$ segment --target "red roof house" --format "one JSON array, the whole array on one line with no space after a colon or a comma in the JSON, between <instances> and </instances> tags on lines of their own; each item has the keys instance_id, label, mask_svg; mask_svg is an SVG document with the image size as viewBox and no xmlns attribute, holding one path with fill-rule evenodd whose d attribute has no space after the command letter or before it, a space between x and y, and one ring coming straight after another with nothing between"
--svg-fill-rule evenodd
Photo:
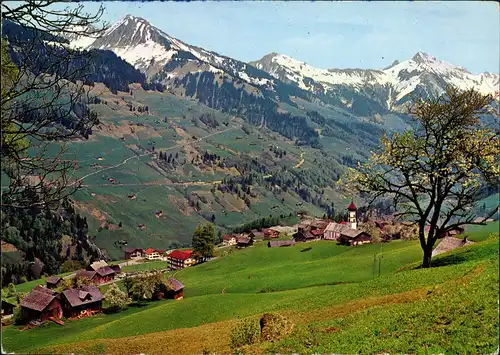
<instances>
[{"instance_id":1,"label":"red roof house","mask_svg":"<svg viewBox=\"0 0 500 355\"><path fill-rule=\"evenodd\" d=\"M195 264L196 260L192 257L192 250L175 250L170 253L167 256L168 263L170 268L173 269L182 269L185 267L191 266Z\"/></svg>"}]
</instances>

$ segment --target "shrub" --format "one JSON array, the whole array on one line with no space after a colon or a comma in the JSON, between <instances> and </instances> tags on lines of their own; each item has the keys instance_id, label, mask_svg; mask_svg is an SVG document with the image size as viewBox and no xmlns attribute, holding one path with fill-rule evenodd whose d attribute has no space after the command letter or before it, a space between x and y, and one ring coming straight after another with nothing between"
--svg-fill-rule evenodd
<instances>
[{"instance_id":1,"label":"shrub","mask_svg":"<svg viewBox=\"0 0 500 355\"><path fill-rule=\"evenodd\" d=\"M23 323L22 320L21 309L19 306L14 308L13 313L12 320L15 325L19 325Z\"/></svg>"},{"instance_id":2,"label":"shrub","mask_svg":"<svg viewBox=\"0 0 500 355\"><path fill-rule=\"evenodd\" d=\"M131 302L131 301L125 292L121 291L115 283L110 285L110 286L104 296L104 299L108 302L110 306L110 310L117 311Z\"/></svg>"},{"instance_id":3,"label":"shrub","mask_svg":"<svg viewBox=\"0 0 500 355\"><path fill-rule=\"evenodd\" d=\"M262 316L260 320L260 324L261 334L262 339L269 341L278 340L291 333L294 327L293 323L285 317L278 314L273 314L267 313Z\"/></svg>"},{"instance_id":4,"label":"shrub","mask_svg":"<svg viewBox=\"0 0 500 355\"><path fill-rule=\"evenodd\" d=\"M6 296L9 297L13 297L15 296L17 292L16 293L16 288L14 284L13 283L9 283L8 286L8 288Z\"/></svg>"},{"instance_id":5,"label":"shrub","mask_svg":"<svg viewBox=\"0 0 500 355\"><path fill-rule=\"evenodd\" d=\"M260 337L260 331L259 324L256 319L245 319L238 323L232 330L230 336L230 342L231 348L235 349L245 345L253 344L259 341Z\"/></svg>"},{"instance_id":6,"label":"shrub","mask_svg":"<svg viewBox=\"0 0 500 355\"><path fill-rule=\"evenodd\" d=\"M82 266L80 262L76 260L65 260L60 267L60 272L63 273L74 271L78 270L82 268Z\"/></svg>"}]
</instances>

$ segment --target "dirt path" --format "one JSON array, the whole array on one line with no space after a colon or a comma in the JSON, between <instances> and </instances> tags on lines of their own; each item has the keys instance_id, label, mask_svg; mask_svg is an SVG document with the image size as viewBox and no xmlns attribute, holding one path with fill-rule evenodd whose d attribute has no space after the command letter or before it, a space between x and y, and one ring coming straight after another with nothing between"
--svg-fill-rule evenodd
<instances>
[{"instance_id":1,"label":"dirt path","mask_svg":"<svg viewBox=\"0 0 500 355\"><path fill-rule=\"evenodd\" d=\"M301 159L298 164L294 166L295 169L300 168L305 161L304 155L304 151L303 153L302 151L300 157Z\"/></svg>"},{"instance_id":2,"label":"dirt path","mask_svg":"<svg viewBox=\"0 0 500 355\"><path fill-rule=\"evenodd\" d=\"M102 169L96 171L88 174L77 180L69 186L73 186L78 183L89 177L108 170L116 168L125 164L130 160L154 154L154 152L149 152L141 154L132 156L122 161L121 163ZM212 133L197 139L196 141L179 144L170 147L162 150L162 151L166 151L185 146L195 144L202 141L207 138L220 134L233 130L241 128L241 124L236 126L220 131Z\"/></svg>"}]
</instances>

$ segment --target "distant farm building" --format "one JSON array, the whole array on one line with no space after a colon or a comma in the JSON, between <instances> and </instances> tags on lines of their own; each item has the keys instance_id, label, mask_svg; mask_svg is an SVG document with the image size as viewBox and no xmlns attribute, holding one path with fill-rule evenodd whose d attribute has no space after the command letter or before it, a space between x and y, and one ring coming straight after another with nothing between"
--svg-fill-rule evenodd
<instances>
[{"instance_id":1,"label":"distant farm building","mask_svg":"<svg viewBox=\"0 0 500 355\"><path fill-rule=\"evenodd\" d=\"M236 245L237 244L236 237L234 235L230 234L223 236L223 245L226 246Z\"/></svg>"},{"instance_id":2,"label":"distant farm building","mask_svg":"<svg viewBox=\"0 0 500 355\"><path fill-rule=\"evenodd\" d=\"M267 240L274 238L278 238L280 233L278 231L268 228L267 228L263 230L264 235L264 239Z\"/></svg>"},{"instance_id":3,"label":"distant farm building","mask_svg":"<svg viewBox=\"0 0 500 355\"><path fill-rule=\"evenodd\" d=\"M46 283L47 288L52 289L59 287L62 283L63 279L60 276L54 275L47 278Z\"/></svg>"},{"instance_id":4,"label":"distant farm building","mask_svg":"<svg viewBox=\"0 0 500 355\"><path fill-rule=\"evenodd\" d=\"M281 241L269 241L268 243L268 248L277 247L293 246L297 243L293 240L283 240Z\"/></svg>"},{"instance_id":5,"label":"distant farm building","mask_svg":"<svg viewBox=\"0 0 500 355\"><path fill-rule=\"evenodd\" d=\"M155 216L158 218L162 216L163 214L162 210L159 210L155 212Z\"/></svg>"},{"instance_id":6,"label":"distant farm building","mask_svg":"<svg viewBox=\"0 0 500 355\"><path fill-rule=\"evenodd\" d=\"M177 300L183 299L183 292L184 286L181 282L174 278L168 278L167 282L170 289L171 290L169 296L174 299Z\"/></svg>"},{"instance_id":7,"label":"distant farm building","mask_svg":"<svg viewBox=\"0 0 500 355\"><path fill-rule=\"evenodd\" d=\"M125 260L132 259L138 259L143 257L143 250L144 249L140 248L126 247L128 248L124 248L124 258Z\"/></svg>"},{"instance_id":8,"label":"distant farm building","mask_svg":"<svg viewBox=\"0 0 500 355\"><path fill-rule=\"evenodd\" d=\"M63 314L63 309L60 301L55 292L51 290L39 285L32 290L29 294L24 297L20 305L22 322L39 321L45 321L52 317L56 318L61 318Z\"/></svg>"},{"instance_id":9,"label":"distant farm building","mask_svg":"<svg viewBox=\"0 0 500 355\"><path fill-rule=\"evenodd\" d=\"M158 250L151 248L149 248L145 250L143 256L148 260L159 260L161 259L164 252L164 250Z\"/></svg>"},{"instance_id":10,"label":"distant farm building","mask_svg":"<svg viewBox=\"0 0 500 355\"><path fill-rule=\"evenodd\" d=\"M170 269L177 270L185 268L196 264L196 260L192 256L192 250L175 250L167 255L167 259L168 263Z\"/></svg>"},{"instance_id":11,"label":"distant farm building","mask_svg":"<svg viewBox=\"0 0 500 355\"><path fill-rule=\"evenodd\" d=\"M240 248L245 248L250 246L253 245L253 238L249 237L240 237L238 238L237 239L237 247Z\"/></svg>"}]
</instances>

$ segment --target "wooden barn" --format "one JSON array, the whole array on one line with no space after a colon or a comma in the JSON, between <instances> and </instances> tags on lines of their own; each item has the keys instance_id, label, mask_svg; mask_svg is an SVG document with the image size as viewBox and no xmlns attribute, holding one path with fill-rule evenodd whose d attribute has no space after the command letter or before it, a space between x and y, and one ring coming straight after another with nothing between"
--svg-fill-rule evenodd
<instances>
[{"instance_id":1,"label":"wooden barn","mask_svg":"<svg viewBox=\"0 0 500 355\"><path fill-rule=\"evenodd\" d=\"M270 248L275 247L279 247L292 246L296 244L294 240L283 240L279 241L269 241L268 243L268 247Z\"/></svg>"},{"instance_id":2,"label":"wooden barn","mask_svg":"<svg viewBox=\"0 0 500 355\"><path fill-rule=\"evenodd\" d=\"M63 278L59 276L55 275L54 275L47 278L46 283L47 288L52 289L59 287L62 283L63 282Z\"/></svg>"},{"instance_id":3,"label":"wooden barn","mask_svg":"<svg viewBox=\"0 0 500 355\"><path fill-rule=\"evenodd\" d=\"M84 315L89 315L100 311L102 306L102 294L96 286L84 286L77 289L73 288L63 291L61 299L63 306L63 312L66 317L76 317Z\"/></svg>"},{"instance_id":4,"label":"wooden barn","mask_svg":"<svg viewBox=\"0 0 500 355\"><path fill-rule=\"evenodd\" d=\"M43 321L47 320L51 317L57 318L61 318L63 314L63 310L58 294L49 289L39 285L32 290L29 294L24 297L20 305L21 311L21 317L23 322L38 321Z\"/></svg>"},{"instance_id":5,"label":"wooden barn","mask_svg":"<svg viewBox=\"0 0 500 355\"><path fill-rule=\"evenodd\" d=\"M184 286L181 282L174 278L168 278L167 282L169 286L170 289L169 296L174 299L177 300L183 299L183 292Z\"/></svg>"},{"instance_id":6,"label":"wooden barn","mask_svg":"<svg viewBox=\"0 0 500 355\"><path fill-rule=\"evenodd\" d=\"M358 230L353 229L350 229L343 231L337 241L341 244L355 246L353 245L358 245L367 243L371 243L372 240L371 235L366 232Z\"/></svg>"},{"instance_id":7,"label":"wooden barn","mask_svg":"<svg viewBox=\"0 0 500 355\"><path fill-rule=\"evenodd\" d=\"M95 282L100 284L108 282L113 280L115 276L115 271L109 266L105 266L100 268L95 271L95 274L92 280Z\"/></svg>"},{"instance_id":8,"label":"wooden barn","mask_svg":"<svg viewBox=\"0 0 500 355\"><path fill-rule=\"evenodd\" d=\"M241 237L237 239L237 247L240 248L245 248L250 246L253 245L253 239L248 237Z\"/></svg>"},{"instance_id":9,"label":"wooden barn","mask_svg":"<svg viewBox=\"0 0 500 355\"><path fill-rule=\"evenodd\" d=\"M98 261L94 262L87 267L86 270L91 271L95 271L100 268L107 266L108 266L107 262L103 260Z\"/></svg>"},{"instance_id":10,"label":"wooden barn","mask_svg":"<svg viewBox=\"0 0 500 355\"><path fill-rule=\"evenodd\" d=\"M116 264L118 265L111 265L110 267L115 273L115 275L121 273L121 269L120 265Z\"/></svg>"}]
</instances>

